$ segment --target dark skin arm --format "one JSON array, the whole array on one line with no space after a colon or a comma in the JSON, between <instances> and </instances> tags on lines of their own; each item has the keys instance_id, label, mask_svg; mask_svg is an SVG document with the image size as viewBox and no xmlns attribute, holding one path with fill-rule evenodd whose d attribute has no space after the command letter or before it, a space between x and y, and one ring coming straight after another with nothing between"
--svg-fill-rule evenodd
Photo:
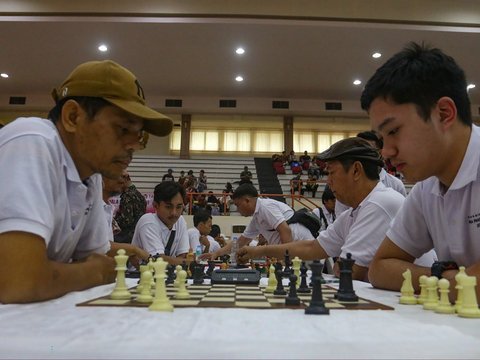
<instances>
[{"instance_id":1,"label":"dark skin arm","mask_svg":"<svg viewBox=\"0 0 480 360\"><path fill-rule=\"evenodd\" d=\"M47 300L59 297L69 292L83 290L96 286L111 283L115 280L115 262L112 258L105 255L93 254L82 260L71 263L64 263L48 260L45 242L41 237L30 233L20 232L7 232L0 235L0 253L2 266L10 271L0 271L0 303L24 303Z\"/></svg>"},{"instance_id":2,"label":"dark skin arm","mask_svg":"<svg viewBox=\"0 0 480 360\"><path fill-rule=\"evenodd\" d=\"M254 246L255 247L246 246L239 249L237 255L239 262L243 263L247 262L251 259L259 258L263 256L274 257L280 259L284 257L286 250L288 250L291 257L297 256L304 260L326 259L328 256L324 250L316 240L301 240L299 241L291 242L278 245Z\"/></svg>"},{"instance_id":3,"label":"dark skin arm","mask_svg":"<svg viewBox=\"0 0 480 360\"><path fill-rule=\"evenodd\" d=\"M114 257L119 249L124 249L129 257L129 262L138 269L139 267L140 260L147 260L149 256L148 252L138 247L131 244L126 243L122 243L110 242L111 246L110 251L106 254L109 256Z\"/></svg>"},{"instance_id":4,"label":"dark skin arm","mask_svg":"<svg viewBox=\"0 0 480 360\"><path fill-rule=\"evenodd\" d=\"M175 257L163 255L161 255L161 258L165 261L172 265L182 265L184 261L188 264L189 264L189 261L186 261L186 257L187 253L183 253Z\"/></svg>"}]
</instances>

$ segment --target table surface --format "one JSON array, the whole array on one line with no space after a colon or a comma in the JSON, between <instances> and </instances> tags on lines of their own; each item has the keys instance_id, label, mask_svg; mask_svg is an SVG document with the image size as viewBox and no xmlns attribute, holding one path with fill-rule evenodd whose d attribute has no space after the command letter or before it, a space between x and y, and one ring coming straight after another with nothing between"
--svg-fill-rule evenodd
<instances>
[{"instance_id":1,"label":"table surface","mask_svg":"<svg viewBox=\"0 0 480 360\"><path fill-rule=\"evenodd\" d=\"M173 313L152 312L145 308L99 307L76 307L78 303L108 294L112 291L114 284L102 286L80 292L74 292L54 300L26 305L0 305L0 358L114 358L118 359L137 358L209 358L232 359L255 358L278 359L305 358L395 358L449 358L480 359L480 319L461 318L455 315L444 315L425 310L419 305L398 305L399 293L374 289L370 284L354 281L354 289L359 296L394 307L394 311L376 310L332 310L328 316L305 315L302 310L279 309L271 310L229 308L176 308ZM136 284L136 280L127 278L127 285L132 286Z\"/></svg>"}]
</instances>

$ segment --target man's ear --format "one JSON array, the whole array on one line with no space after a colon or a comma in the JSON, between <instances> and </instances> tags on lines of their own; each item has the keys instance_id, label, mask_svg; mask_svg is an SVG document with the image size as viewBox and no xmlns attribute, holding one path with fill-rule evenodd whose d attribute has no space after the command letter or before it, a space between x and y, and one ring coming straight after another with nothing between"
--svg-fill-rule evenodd
<instances>
[{"instance_id":1,"label":"man's ear","mask_svg":"<svg viewBox=\"0 0 480 360\"><path fill-rule=\"evenodd\" d=\"M82 110L80 106L77 101L71 99L66 101L62 108L61 115L61 122L63 126L67 132L72 132L72 133L76 131L78 119L80 114Z\"/></svg>"},{"instance_id":2,"label":"man's ear","mask_svg":"<svg viewBox=\"0 0 480 360\"><path fill-rule=\"evenodd\" d=\"M356 180L361 176L361 175L364 170L363 171L363 166L361 162L359 161L355 161L352 165L352 169L355 181Z\"/></svg>"},{"instance_id":3,"label":"man's ear","mask_svg":"<svg viewBox=\"0 0 480 360\"><path fill-rule=\"evenodd\" d=\"M457 116L457 110L455 102L449 97L441 97L437 102L437 107L440 118L440 124L442 125L443 129L447 129L451 127L455 123Z\"/></svg>"}]
</instances>

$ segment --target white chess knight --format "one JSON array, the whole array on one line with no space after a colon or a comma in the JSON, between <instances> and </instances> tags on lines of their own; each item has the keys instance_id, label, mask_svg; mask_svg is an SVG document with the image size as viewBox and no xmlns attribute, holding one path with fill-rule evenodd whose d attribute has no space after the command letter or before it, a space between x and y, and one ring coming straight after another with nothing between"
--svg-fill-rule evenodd
<instances>
[{"instance_id":1,"label":"white chess knight","mask_svg":"<svg viewBox=\"0 0 480 360\"><path fill-rule=\"evenodd\" d=\"M407 269L402 275L404 279L401 289L401 296L399 301L401 304L405 304L410 305L417 304L417 300L415 296L414 295L414 287L413 289L411 270Z\"/></svg>"},{"instance_id":2,"label":"white chess knight","mask_svg":"<svg viewBox=\"0 0 480 360\"><path fill-rule=\"evenodd\" d=\"M123 249L119 249L116 256L114 258L116 262L116 266L115 270L117 271L116 283L115 287L113 291L110 295L110 298L116 300L127 300L131 298L131 294L128 290L125 279L125 273L127 269L126 265L128 260L128 256L126 255L126 251Z\"/></svg>"}]
</instances>

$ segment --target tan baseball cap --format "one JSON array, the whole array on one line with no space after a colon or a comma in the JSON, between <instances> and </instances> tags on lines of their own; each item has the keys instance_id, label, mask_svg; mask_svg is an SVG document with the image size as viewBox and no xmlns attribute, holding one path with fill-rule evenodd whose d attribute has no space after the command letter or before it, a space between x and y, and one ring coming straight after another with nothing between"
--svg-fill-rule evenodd
<instances>
[{"instance_id":1,"label":"tan baseball cap","mask_svg":"<svg viewBox=\"0 0 480 360\"><path fill-rule=\"evenodd\" d=\"M67 97L80 96L97 97L102 98L129 113L144 119L144 130L154 135L161 136L165 136L171 133L173 126L172 120L168 117L146 106L144 92L134 74L122 66L111 60L103 61L92 61L81 64L75 68L61 86L52 91L52 95L56 103Z\"/></svg>"}]
</instances>

